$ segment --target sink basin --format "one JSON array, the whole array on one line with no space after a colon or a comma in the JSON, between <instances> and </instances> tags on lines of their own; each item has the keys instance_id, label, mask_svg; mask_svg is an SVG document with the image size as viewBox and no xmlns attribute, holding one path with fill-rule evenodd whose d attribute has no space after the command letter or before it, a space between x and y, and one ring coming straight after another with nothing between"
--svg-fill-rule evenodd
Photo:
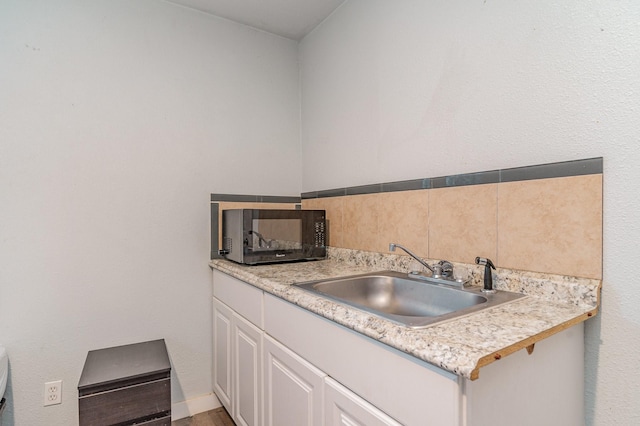
<instances>
[{"instance_id":1,"label":"sink basin","mask_svg":"<svg viewBox=\"0 0 640 426\"><path fill-rule=\"evenodd\" d=\"M492 307L523 297L522 294L500 291L492 294L484 293L478 288L474 289L458 288L435 282L423 277L415 278L408 274L390 271L381 272L312 282L295 284L299 288L329 299L346 304L412 328L420 328Z\"/></svg>"}]
</instances>

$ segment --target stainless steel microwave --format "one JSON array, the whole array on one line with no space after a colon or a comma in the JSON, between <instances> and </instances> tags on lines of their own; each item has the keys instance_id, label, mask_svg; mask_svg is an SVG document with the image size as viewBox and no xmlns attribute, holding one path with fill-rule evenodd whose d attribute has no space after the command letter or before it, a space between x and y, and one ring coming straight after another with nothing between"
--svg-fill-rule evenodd
<instances>
[{"instance_id":1,"label":"stainless steel microwave","mask_svg":"<svg viewBox=\"0 0 640 426\"><path fill-rule=\"evenodd\" d=\"M230 260L240 263L251 265L265 263L284 262L322 259L326 258L326 239L327 235L326 214L324 210L279 210L257 209L232 209L222 211L222 241L223 247L220 253Z\"/></svg>"}]
</instances>

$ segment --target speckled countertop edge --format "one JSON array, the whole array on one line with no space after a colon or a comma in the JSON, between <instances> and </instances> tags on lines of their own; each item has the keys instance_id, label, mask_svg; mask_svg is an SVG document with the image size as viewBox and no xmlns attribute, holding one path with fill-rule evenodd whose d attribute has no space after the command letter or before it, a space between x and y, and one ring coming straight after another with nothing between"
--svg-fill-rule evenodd
<instances>
[{"instance_id":1,"label":"speckled countertop edge","mask_svg":"<svg viewBox=\"0 0 640 426\"><path fill-rule=\"evenodd\" d=\"M479 366L500 358L499 352L510 353L554 333L553 329L562 330L567 323L579 323L597 311L601 281L506 270L497 270L496 287L530 295L515 301L460 318L421 329L411 329L354 308L316 296L290 284L385 270L405 271L410 267L408 257L331 248L328 260L253 266L241 265L219 258L210 262L211 267L255 286L265 291L369 337L457 375L472 379L477 378ZM475 284L479 275L472 265L463 265L469 268Z\"/></svg>"}]
</instances>

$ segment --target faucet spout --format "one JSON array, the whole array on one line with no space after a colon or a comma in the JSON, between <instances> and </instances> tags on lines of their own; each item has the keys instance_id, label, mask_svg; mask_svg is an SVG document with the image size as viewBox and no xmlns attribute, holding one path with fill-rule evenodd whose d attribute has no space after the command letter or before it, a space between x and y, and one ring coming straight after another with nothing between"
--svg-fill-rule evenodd
<instances>
[{"instance_id":1,"label":"faucet spout","mask_svg":"<svg viewBox=\"0 0 640 426\"><path fill-rule=\"evenodd\" d=\"M425 267L433 273L435 272L433 268L418 256L410 250L403 246L399 244L394 243L390 243L389 246L389 251L394 252L396 248L400 248Z\"/></svg>"}]
</instances>

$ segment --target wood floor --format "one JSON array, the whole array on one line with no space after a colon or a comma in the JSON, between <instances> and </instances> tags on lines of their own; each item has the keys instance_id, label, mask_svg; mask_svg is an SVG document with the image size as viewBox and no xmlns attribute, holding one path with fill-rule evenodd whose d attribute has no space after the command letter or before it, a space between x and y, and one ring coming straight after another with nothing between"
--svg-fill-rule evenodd
<instances>
[{"instance_id":1,"label":"wood floor","mask_svg":"<svg viewBox=\"0 0 640 426\"><path fill-rule=\"evenodd\" d=\"M172 422L170 426L235 426L235 424L230 417L224 408L222 407L213 410L195 415L191 417L185 418Z\"/></svg>"}]
</instances>

